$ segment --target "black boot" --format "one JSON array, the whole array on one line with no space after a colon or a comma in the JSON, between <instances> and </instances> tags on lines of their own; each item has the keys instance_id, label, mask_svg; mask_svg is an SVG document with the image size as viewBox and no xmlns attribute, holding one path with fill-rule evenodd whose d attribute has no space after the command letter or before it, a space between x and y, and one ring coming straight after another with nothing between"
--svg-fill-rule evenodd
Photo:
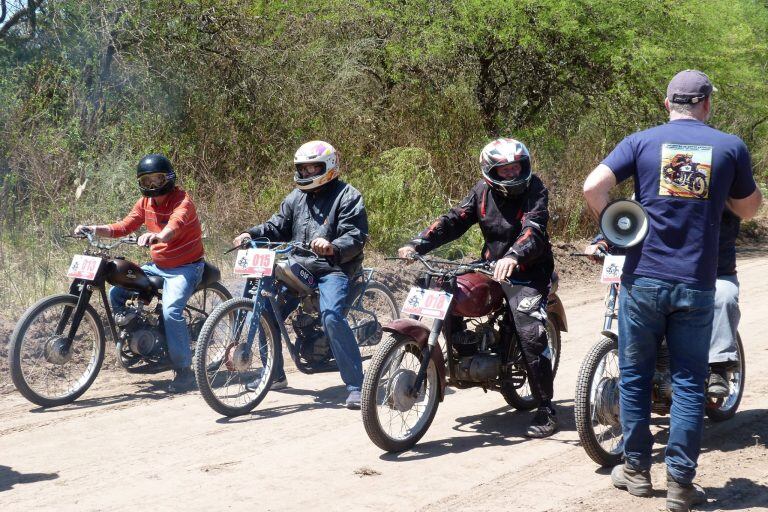
<instances>
[{"instance_id":1,"label":"black boot","mask_svg":"<svg viewBox=\"0 0 768 512\"><path fill-rule=\"evenodd\" d=\"M173 393L183 393L195 389L196 383L194 375L191 369L187 367L188 368L174 369L174 376L168 387L168 392Z\"/></svg>"},{"instance_id":2,"label":"black boot","mask_svg":"<svg viewBox=\"0 0 768 512\"><path fill-rule=\"evenodd\" d=\"M541 406L538 410L531 424L527 430L525 436L533 438L544 438L553 435L558 429L558 422L555 413L554 408L550 406Z\"/></svg>"}]
</instances>

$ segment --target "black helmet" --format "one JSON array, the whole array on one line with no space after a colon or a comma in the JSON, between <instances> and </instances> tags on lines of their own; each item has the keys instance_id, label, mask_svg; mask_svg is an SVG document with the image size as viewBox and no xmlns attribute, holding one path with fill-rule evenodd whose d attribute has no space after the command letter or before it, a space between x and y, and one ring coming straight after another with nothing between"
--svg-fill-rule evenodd
<instances>
[{"instance_id":1,"label":"black helmet","mask_svg":"<svg viewBox=\"0 0 768 512\"><path fill-rule=\"evenodd\" d=\"M137 167L137 179L142 195L146 197L157 197L169 193L175 187L176 175L171 163L168 158L161 154L148 154L141 159ZM142 177L160 173L165 176L165 181L159 186L150 187L142 185Z\"/></svg>"}]
</instances>

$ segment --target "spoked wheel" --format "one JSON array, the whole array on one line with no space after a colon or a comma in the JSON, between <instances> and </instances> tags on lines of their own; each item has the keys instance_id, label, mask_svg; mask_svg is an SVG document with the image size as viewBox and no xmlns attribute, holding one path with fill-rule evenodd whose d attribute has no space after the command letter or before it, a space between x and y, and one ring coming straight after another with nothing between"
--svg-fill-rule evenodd
<instances>
[{"instance_id":1,"label":"spoked wheel","mask_svg":"<svg viewBox=\"0 0 768 512\"><path fill-rule=\"evenodd\" d=\"M525 411L534 409L538 406L539 400L532 391L527 371L522 359L524 357L518 345L515 349L512 360L517 362L517 366L523 375L523 382L514 384L510 382L505 382L502 384L501 393L507 403L516 409Z\"/></svg>"},{"instance_id":2,"label":"spoked wheel","mask_svg":"<svg viewBox=\"0 0 768 512\"><path fill-rule=\"evenodd\" d=\"M399 318L399 312L393 294L386 285L370 280L359 302L355 300L347 315L347 319L358 343L362 357L366 359L372 357L376 346L380 343L383 334L382 327L393 320Z\"/></svg>"},{"instance_id":3,"label":"spoked wheel","mask_svg":"<svg viewBox=\"0 0 768 512\"><path fill-rule=\"evenodd\" d=\"M273 379L277 331L266 315L261 315L258 331L250 348L246 345L255 301L245 298L235 298L221 304L215 308L201 330L194 361L195 375L200 392L207 404L216 411L226 416L236 416L248 413L261 402L266 395Z\"/></svg>"},{"instance_id":4,"label":"spoked wheel","mask_svg":"<svg viewBox=\"0 0 768 512\"><path fill-rule=\"evenodd\" d=\"M361 406L364 426L371 441L386 452L398 452L412 448L426 432L433 420L439 404L439 379L434 362L430 359L423 385L420 390L412 390L420 365L421 348L412 339L402 335L393 333L385 337L372 359L363 383Z\"/></svg>"},{"instance_id":5,"label":"spoked wheel","mask_svg":"<svg viewBox=\"0 0 768 512\"><path fill-rule=\"evenodd\" d=\"M619 379L618 348L616 340L605 337L593 346L582 364L578 375L576 392L574 401L575 423L583 447L592 460L604 467L615 466L621 462L623 450L623 437L619 417Z\"/></svg>"},{"instance_id":6,"label":"spoked wheel","mask_svg":"<svg viewBox=\"0 0 768 512\"><path fill-rule=\"evenodd\" d=\"M745 382L745 362L744 351L740 335L737 334L737 350L738 360L734 365L727 373L727 379L729 386L729 396L722 398L718 398L708 397L705 411L707 416L712 420L717 422L727 420L734 416L739 406L743 395Z\"/></svg>"},{"instance_id":7,"label":"spoked wheel","mask_svg":"<svg viewBox=\"0 0 768 512\"><path fill-rule=\"evenodd\" d=\"M705 197L707 192L707 184L705 178L701 175L695 175L692 180L691 185L692 192L699 197Z\"/></svg>"},{"instance_id":8,"label":"spoked wheel","mask_svg":"<svg viewBox=\"0 0 768 512\"><path fill-rule=\"evenodd\" d=\"M233 298L231 294L220 282L214 282L206 287L195 291L187 302L183 312L190 334L191 344L193 349L205 322L215 308L220 304Z\"/></svg>"},{"instance_id":9,"label":"spoked wheel","mask_svg":"<svg viewBox=\"0 0 768 512\"><path fill-rule=\"evenodd\" d=\"M546 323L546 328L548 340L548 346L550 358L552 366L552 374L554 379L558 368L561 351L561 340L559 331L552 321L549 318Z\"/></svg>"},{"instance_id":10,"label":"spoked wheel","mask_svg":"<svg viewBox=\"0 0 768 512\"><path fill-rule=\"evenodd\" d=\"M71 342L66 338L79 297L67 294L46 297L26 311L17 324L11 336L9 351L9 361L12 380L21 394L30 401L43 407L51 407L71 403L84 393L94 381L101 367L104 356L105 339L102 322L92 306L87 305L77 331Z\"/></svg>"}]
</instances>

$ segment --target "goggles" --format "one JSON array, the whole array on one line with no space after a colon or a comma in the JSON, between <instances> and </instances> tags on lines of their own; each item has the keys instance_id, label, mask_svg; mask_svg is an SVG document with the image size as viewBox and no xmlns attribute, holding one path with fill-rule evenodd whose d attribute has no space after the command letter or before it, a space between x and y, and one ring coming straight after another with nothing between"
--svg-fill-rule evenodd
<instances>
[{"instance_id":1,"label":"goggles","mask_svg":"<svg viewBox=\"0 0 768 512\"><path fill-rule=\"evenodd\" d=\"M158 189L164 186L168 181L168 179L165 173L152 173L150 174L146 174L138 177L138 182L141 187L147 189Z\"/></svg>"}]
</instances>

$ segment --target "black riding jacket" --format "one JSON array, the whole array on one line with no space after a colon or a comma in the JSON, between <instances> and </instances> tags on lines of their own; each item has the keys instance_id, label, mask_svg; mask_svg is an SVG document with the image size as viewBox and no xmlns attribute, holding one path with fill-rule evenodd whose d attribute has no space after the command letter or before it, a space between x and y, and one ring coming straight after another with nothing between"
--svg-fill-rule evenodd
<instances>
[{"instance_id":1,"label":"black riding jacket","mask_svg":"<svg viewBox=\"0 0 768 512\"><path fill-rule=\"evenodd\" d=\"M424 254L438 247L461 237L473 224L478 223L485 241L482 251L482 260L495 261L507 256L514 256L519 263L511 279L529 282L536 288L548 287L554 267L554 260L547 230L548 214L548 191L539 177L533 175L526 191L520 195L506 197L492 189L484 180L478 181L466 197L459 205L440 217L410 242L419 254Z\"/></svg>"},{"instance_id":2,"label":"black riding jacket","mask_svg":"<svg viewBox=\"0 0 768 512\"><path fill-rule=\"evenodd\" d=\"M325 257L294 254L293 258L318 277L334 272L343 272L350 277L361 268L363 257L363 248L368 238L368 223L366 210L360 192L350 185L337 179L314 191L293 190L281 203L279 211L264 223L251 228L247 231L253 239L264 237L274 242L283 242L290 241L308 244L316 238L324 238L334 245L334 256Z\"/></svg>"}]
</instances>

